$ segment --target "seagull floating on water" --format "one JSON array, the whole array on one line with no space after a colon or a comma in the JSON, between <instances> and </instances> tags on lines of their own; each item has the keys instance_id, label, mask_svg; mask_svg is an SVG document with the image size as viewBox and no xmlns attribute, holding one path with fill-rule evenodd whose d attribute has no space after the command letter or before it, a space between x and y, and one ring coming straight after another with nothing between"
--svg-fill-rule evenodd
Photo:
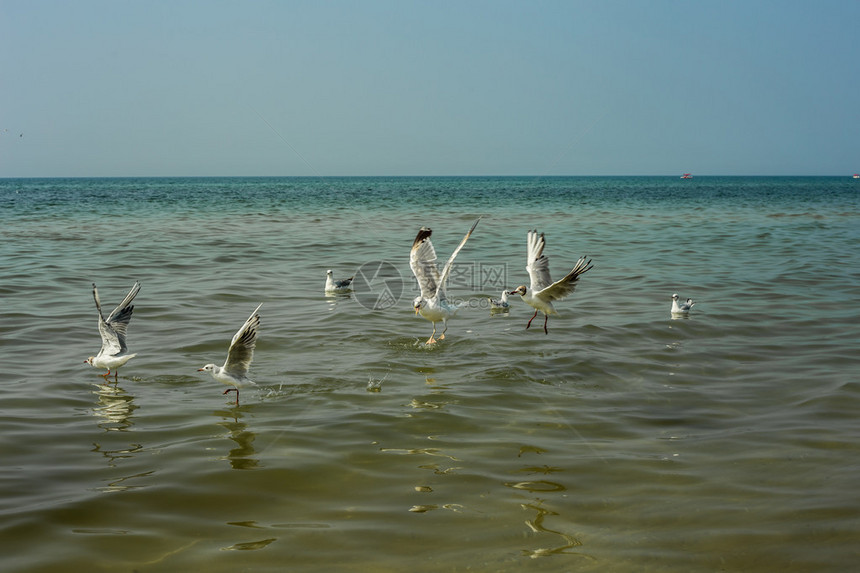
<instances>
[{"instance_id":1,"label":"seagull floating on water","mask_svg":"<svg viewBox=\"0 0 860 573\"><path fill-rule=\"evenodd\" d=\"M691 309L695 303L690 297L683 303L679 302L680 298L678 294L676 293L672 295L672 303L671 314L688 314Z\"/></svg>"},{"instance_id":2,"label":"seagull floating on water","mask_svg":"<svg viewBox=\"0 0 860 573\"><path fill-rule=\"evenodd\" d=\"M210 372L213 378L222 383L234 387L226 389L223 394L236 391L236 405L239 406L239 387L256 384L246 376L253 358L260 318L258 311L262 304L262 302L255 310L233 337L228 352L228 356L223 366L219 366L209 363L197 370Z\"/></svg>"},{"instance_id":3,"label":"seagull floating on water","mask_svg":"<svg viewBox=\"0 0 860 573\"><path fill-rule=\"evenodd\" d=\"M544 233L539 234L534 230L527 233L527 270L530 276L530 287L520 286L509 294L519 294L525 303L536 309L534 314L527 324L527 330L539 311L545 314L544 332L548 334L547 323L549 314L557 314L552 302L566 297L574 291L579 276L592 268L591 261L582 256L572 270L563 278L555 282L551 281L548 263L548 259L543 253L545 242Z\"/></svg>"},{"instance_id":4,"label":"seagull floating on water","mask_svg":"<svg viewBox=\"0 0 860 573\"><path fill-rule=\"evenodd\" d=\"M437 330L437 322L443 322L444 328L438 340L443 340L447 329L447 320L455 315L460 305L449 302L446 297L446 283L456 256L463 247L480 220L480 216L466 234L449 258L440 274L437 267L435 250L430 240L432 230L426 227L420 229L413 243L410 255L410 266L418 282L421 294L413 300L413 307L416 313L433 323L433 332L425 344L433 344L437 341L434 337Z\"/></svg>"},{"instance_id":5,"label":"seagull floating on water","mask_svg":"<svg viewBox=\"0 0 860 573\"><path fill-rule=\"evenodd\" d=\"M97 355L89 357L85 362L96 368L106 368L108 372L102 375L106 380L113 369L116 381L118 378L118 368L125 365L137 353L129 353L126 338L127 328L133 312L133 307L131 303L140 290L140 283L136 282L123 300L109 315L107 319L103 318L97 287L93 282L93 295L99 316L99 330L102 340L102 347Z\"/></svg>"},{"instance_id":6,"label":"seagull floating on water","mask_svg":"<svg viewBox=\"0 0 860 573\"><path fill-rule=\"evenodd\" d=\"M326 293L332 293L336 294L348 292L352 290L351 286L354 276L344 279L333 279L333 270L328 270L326 274L327 275L326 279L325 290Z\"/></svg>"},{"instance_id":7,"label":"seagull floating on water","mask_svg":"<svg viewBox=\"0 0 860 573\"><path fill-rule=\"evenodd\" d=\"M503 290L501 294L499 299L490 298L490 304L491 310L504 310L509 309L510 305L507 298L509 294L508 290Z\"/></svg>"}]
</instances>

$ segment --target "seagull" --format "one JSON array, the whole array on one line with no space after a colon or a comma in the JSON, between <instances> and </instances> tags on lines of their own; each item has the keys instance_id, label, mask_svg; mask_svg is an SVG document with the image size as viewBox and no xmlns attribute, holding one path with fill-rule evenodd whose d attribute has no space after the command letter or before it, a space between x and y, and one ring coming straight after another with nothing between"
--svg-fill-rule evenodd
<instances>
[{"instance_id":1,"label":"seagull","mask_svg":"<svg viewBox=\"0 0 860 573\"><path fill-rule=\"evenodd\" d=\"M430 240L432 230L426 227L420 229L413 243L410 255L410 266L419 284L421 294L413 300L413 306L416 313L433 323L433 332L425 344L433 344L437 341L434 337L437 330L436 324L441 321L444 325L444 329L437 340L442 340L447 329L447 320L455 315L460 305L449 302L446 297L445 286L456 256L463 247L480 220L480 216L461 241L448 260L440 274L437 267L435 250Z\"/></svg>"},{"instance_id":2,"label":"seagull","mask_svg":"<svg viewBox=\"0 0 860 573\"><path fill-rule=\"evenodd\" d=\"M524 302L537 310L526 325L527 330L539 311L545 314L544 332L548 334L547 326L548 316L557 313L553 306L552 302L566 297L574 291L579 276L592 268L591 261L584 257L580 258L573 269L563 278L555 282L551 280L549 271L548 258L542 254L545 246L545 240L543 232L539 236L535 229L527 233L527 270L530 276L530 288L522 285L507 294L519 294Z\"/></svg>"},{"instance_id":3,"label":"seagull","mask_svg":"<svg viewBox=\"0 0 860 573\"><path fill-rule=\"evenodd\" d=\"M490 298L490 304L491 310L503 310L508 309L510 305L507 298L509 294L507 290L503 290L499 299Z\"/></svg>"},{"instance_id":4,"label":"seagull","mask_svg":"<svg viewBox=\"0 0 860 573\"><path fill-rule=\"evenodd\" d=\"M134 308L131 303L140 290L140 283L136 281L131 289L124 299L109 315L107 319L103 318L97 287L93 282L93 295L99 316L99 330L102 340L102 346L97 356L90 356L85 362L96 368L106 368L108 372L102 375L106 380L113 369L116 381L118 378L118 368L125 365L137 353L128 353L126 338L126 333Z\"/></svg>"},{"instance_id":5,"label":"seagull","mask_svg":"<svg viewBox=\"0 0 860 573\"><path fill-rule=\"evenodd\" d=\"M325 287L325 293L345 293L351 291L351 283L354 277L354 276L344 279L337 280L333 278L333 270L328 270L326 274L327 275Z\"/></svg>"},{"instance_id":6,"label":"seagull","mask_svg":"<svg viewBox=\"0 0 860 573\"><path fill-rule=\"evenodd\" d=\"M233 337L229 349L227 358L223 366L219 366L210 363L197 370L210 372L213 378L222 383L234 387L226 389L223 394L236 391L236 405L239 406L239 387L256 384L246 376L253 358L253 354L256 344L257 332L260 322L260 316L257 312L262 305L262 302L255 310Z\"/></svg>"},{"instance_id":7,"label":"seagull","mask_svg":"<svg viewBox=\"0 0 860 573\"><path fill-rule=\"evenodd\" d=\"M679 303L680 298L679 295L676 293L672 295L672 303L671 314L688 314L691 309L695 303L691 298L688 298L685 303Z\"/></svg>"}]
</instances>

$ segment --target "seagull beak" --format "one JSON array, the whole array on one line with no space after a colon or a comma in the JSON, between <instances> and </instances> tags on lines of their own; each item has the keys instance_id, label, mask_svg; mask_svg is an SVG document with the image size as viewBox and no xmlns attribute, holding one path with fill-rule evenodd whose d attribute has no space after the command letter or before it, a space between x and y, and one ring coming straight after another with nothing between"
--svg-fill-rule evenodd
<instances>
[{"instance_id":1,"label":"seagull beak","mask_svg":"<svg viewBox=\"0 0 860 573\"><path fill-rule=\"evenodd\" d=\"M200 368L196 370L199 371L197 372L204 371L204 369L202 368Z\"/></svg>"},{"instance_id":2,"label":"seagull beak","mask_svg":"<svg viewBox=\"0 0 860 573\"><path fill-rule=\"evenodd\" d=\"M518 291L514 290L516 291L507 292L508 295L513 295L518 294Z\"/></svg>"},{"instance_id":3,"label":"seagull beak","mask_svg":"<svg viewBox=\"0 0 860 573\"><path fill-rule=\"evenodd\" d=\"M419 308L417 307L415 307L415 315L417 316L419 313Z\"/></svg>"}]
</instances>

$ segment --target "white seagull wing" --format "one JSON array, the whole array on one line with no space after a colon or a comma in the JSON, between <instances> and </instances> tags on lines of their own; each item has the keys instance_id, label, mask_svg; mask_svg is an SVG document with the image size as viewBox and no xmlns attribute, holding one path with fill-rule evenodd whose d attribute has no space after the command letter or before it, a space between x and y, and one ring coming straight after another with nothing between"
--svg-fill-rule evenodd
<instances>
[{"instance_id":1,"label":"white seagull wing","mask_svg":"<svg viewBox=\"0 0 860 573\"><path fill-rule=\"evenodd\" d=\"M140 290L140 283L136 282L122 302L111 312L107 319L103 318L97 287L93 283L93 296L99 315L99 329L102 340L102 347L98 356L112 356L128 350L126 340L127 328L133 312L133 307L131 303Z\"/></svg>"},{"instance_id":2,"label":"white seagull wing","mask_svg":"<svg viewBox=\"0 0 860 573\"><path fill-rule=\"evenodd\" d=\"M443 297L447 280L453 266L454 260L469 238L481 219L481 217L479 217L466 234L452 254L444 266L439 282L439 295L440 299Z\"/></svg>"},{"instance_id":3,"label":"white seagull wing","mask_svg":"<svg viewBox=\"0 0 860 573\"><path fill-rule=\"evenodd\" d=\"M237 378L244 378L248 371L253 358L254 349L256 345L257 333L260 322L260 316L257 312L262 305L262 302L255 310L233 337L228 353L228 356L223 368L226 372Z\"/></svg>"},{"instance_id":4,"label":"white seagull wing","mask_svg":"<svg viewBox=\"0 0 860 573\"><path fill-rule=\"evenodd\" d=\"M124 299L111 313L106 320L107 324L116 332L122 351L127 351L127 346L126 339L128 326L133 312L133 306L131 303L140 291L140 284L137 280Z\"/></svg>"},{"instance_id":5,"label":"white seagull wing","mask_svg":"<svg viewBox=\"0 0 860 573\"><path fill-rule=\"evenodd\" d=\"M423 226L419 231L413 243L410 254L410 266L419 284L422 298L430 299L436 295L440 281L439 273L436 263L436 254L430 239L433 230Z\"/></svg>"},{"instance_id":6,"label":"white seagull wing","mask_svg":"<svg viewBox=\"0 0 860 573\"><path fill-rule=\"evenodd\" d=\"M549 302L562 299L570 295L575 289L579 276L583 274L592 268L591 260L587 260L586 257L581 257L575 266L565 277L538 291L533 291L534 296Z\"/></svg>"},{"instance_id":7,"label":"white seagull wing","mask_svg":"<svg viewBox=\"0 0 860 573\"><path fill-rule=\"evenodd\" d=\"M112 356L118 354L124 350L123 346L115 330L108 325L100 315L99 320L99 330L102 341L102 345L97 357L107 356Z\"/></svg>"},{"instance_id":8,"label":"white seagull wing","mask_svg":"<svg viewBox=\"0 0 860 573\"><path fill-rule=\"evenodd\" d=\"M536 230L528 231L527 238L527 265L526 269L530 277L530 290L535 293L544 289L552 285L549 269L548 259L543 253L545 246L545 240L543 232L539 235Z\"/></svg>"}]
</instances>

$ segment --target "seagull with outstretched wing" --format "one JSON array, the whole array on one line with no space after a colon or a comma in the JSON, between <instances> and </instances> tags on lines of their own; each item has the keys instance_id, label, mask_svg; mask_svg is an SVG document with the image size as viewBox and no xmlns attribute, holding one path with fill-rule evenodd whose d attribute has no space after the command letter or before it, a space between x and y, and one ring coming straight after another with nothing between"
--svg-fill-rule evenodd
<instances>
[{"instance_id":1,"label":"seagull with outstretched wing","mask_svg":"<svg viewBox=\"0 0 860 573\"><path fill-rule=\"evenodd\" d=\"M413 306L415 312L433 323L433 332L425 344L433 344L437 342L435 338L438 322L443 322L444 328L438 340L444 339L448 319L454 316L461 305L452 303L446 298L446 283L451 271L454 260L480 221L480 217L475 222L447 261L440 275L436 263L436 252L430 240L432 230L424 226L420 229L413 243L410 255L410 266L418 282L421 294L414 299Z\"/></svg>"},{"instance_id":2,"label":"seagull with outstretched wing","mask_svg":"<svg viewBox=\"0 0 860 573\"><path fill-rule=\"evenodd\" d=\"M253 357L260 320L259 309L262 305L262 302L255 310L233 337L228 352L228 356L223 366L218 366L214 364L207 364L198 370L210 373L214 379L222 383L234 387L226 389L223 394L236 391L236 405L239 406L239 387L256 384L247 377Z\"/></svg>"},{"instance_id":3,"label":"seagull with outstretched wing","mask_svg":"<svg viewBox=\"0 0 860 573\"><path fill-rule=\"evenodd\" d=\"M105 319L103 315L97 288L93 282L93 296L99 316L99 330L102 341L101 349L96 356L90 356L85 362L96 368L106 368L107 372L102 375L105 379L114 371L115 380L118 380L118 368L126 364L137 353L128 353L127 330L134 308L131 303L140 290L140 283L136 281L129 292L120 304Z\"/></svg>"},{"instance_id":4,"label":"seagull with outstretched wing","mask_svg":"<svg viewBox=\"0 0 860 573\"><path fill-rule=\"evenodd\" d=\"M553 282L550 276L548 258L543 253L545 246L545 238L542 232L539 236L536 230L528 231L527 240L527 268L530 278L530 287L520 286L509 294L519 294L524 302L535 309L535 313L526 325L528 329L539 311L545 314L544 332L548 334L547 326L548 316L557 313L553 305L553 301L560 300L572 294L576 286L579 276L583 274L592 268L591 261L585 257L581 257L573 269L560 280Z\"/></svg>"}]
</instances>

